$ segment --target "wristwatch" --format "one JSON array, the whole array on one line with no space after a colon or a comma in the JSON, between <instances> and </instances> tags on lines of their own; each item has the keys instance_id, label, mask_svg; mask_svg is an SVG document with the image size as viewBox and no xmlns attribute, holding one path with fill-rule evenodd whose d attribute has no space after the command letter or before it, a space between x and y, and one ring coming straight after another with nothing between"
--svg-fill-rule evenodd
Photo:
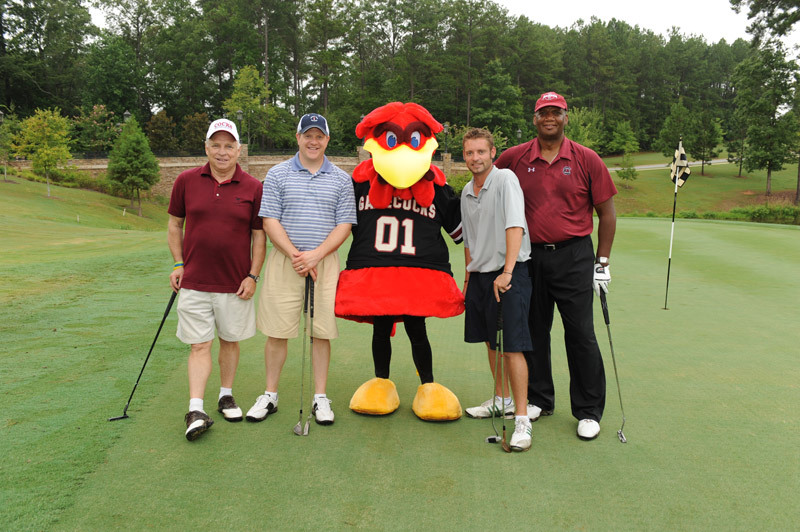
<instances>
[{"instance_id":1,"label":"wristwatch","mask_svg":"<svg viewBox=\"0 0 800 532\"><path fill-rule=\"evenodd\" d=\"M596 263L600 264L604 266L608 266L609 262L609 261L608 257L598 257L596 261Z\"/></svg>"},{"instance_id":2,"label":"wristwatch","mask_svg":"<svg viewBox=\"0 0 800 532\"><path fill-rule=\"evenodd\" d=\"M261 276L255 275L248 273L248 277L252 279L257 283L259 281L260 277Z\"/></svg>"}]
</instances>

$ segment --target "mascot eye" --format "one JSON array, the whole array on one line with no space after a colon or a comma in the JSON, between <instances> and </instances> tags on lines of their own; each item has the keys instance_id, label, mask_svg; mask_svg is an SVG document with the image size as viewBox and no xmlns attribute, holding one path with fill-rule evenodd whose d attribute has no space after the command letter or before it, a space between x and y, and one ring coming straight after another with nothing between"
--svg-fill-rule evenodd
<instances>
[{"instance_id":1,"label":"mascot eye","mask_svg":"<svg viewBox=\"0 0 800 532\"><path fill-rule=\"evenodd\" d=\"M394 132L388 131L386 133L386 143L387 147L391 149L397 146L398 141L397 140L397 136Z\"/></svg>"},{"instance_id":2,"label":"mascot eye","mask_svg":"<svg viewBox=\"0 0 800 532\"><path fill-rule=\"evenodd\" d=\"M415 149L419 148L421 144L421 135L419 131L414 131L411 135L410 141L410 145Z\"/></svg>"}]
</instances>

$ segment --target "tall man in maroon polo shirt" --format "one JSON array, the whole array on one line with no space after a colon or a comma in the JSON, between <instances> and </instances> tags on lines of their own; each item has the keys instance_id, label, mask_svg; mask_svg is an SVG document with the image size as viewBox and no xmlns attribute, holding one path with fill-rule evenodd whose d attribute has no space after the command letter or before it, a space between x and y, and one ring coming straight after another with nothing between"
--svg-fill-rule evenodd
<instances>
[{"instance_id":1,"label":"tall man in maroon polo shirt","mask_svg":"<svg viewBox=\"0 0 800 532\"><path fill-rule=\"evenodd\" d=\"M203 402L206 385L212 369L211 347L216 331L220 345L218 358L221 385L217 409L226 421L242 421L242 412L233 398L232 389L239 358L239 341L255 336L255 311L252 299L265 257L266 239L258 213L261 201L262 183L243 171L237 162L241 149L235 123L225 119L213 121L208 129L205 146L208 161L207 165L182 172L175 181L169 206L168 244L175 262L170 281L173 290L179 291L177 337L191 346L188 364L190 401L189 410L185 417L187 439L194 440L213 425L213 421L205 412Z\"/></svg>"},{"instance_id":2,"label":"tall man in maroon polo shirt","mask_svg":"<svg viewBox=\"0 0 800 532\"><path fill-rule=\"evenodd\" d=\"M532 246L530 266L533 283L529 320L534 350L525 353L529 366L528 415L534 421L541 415L552 415L555 397L551 366L550 334L556 304L565 330L564 337L570 375L570 396L573 416L579 420L577 434L581 439L592 440L598 435L605 402L605 373L601 354L595 336L593 318L593 290L599 295L601 290L607 293L610 280L609 258L616 228L616 217L613 197L617 192L606 166L594 151L566 138L563 131L568 122L567 103L561 95L548 91L537 100L533 120L538 136L529 142L507 149L494 164L499 168L510 168L518 176L525 200L525 210ZM592 210L598 213L598 242L595 254L591 237L593 226Z\"/></svg>"}]
</instances>

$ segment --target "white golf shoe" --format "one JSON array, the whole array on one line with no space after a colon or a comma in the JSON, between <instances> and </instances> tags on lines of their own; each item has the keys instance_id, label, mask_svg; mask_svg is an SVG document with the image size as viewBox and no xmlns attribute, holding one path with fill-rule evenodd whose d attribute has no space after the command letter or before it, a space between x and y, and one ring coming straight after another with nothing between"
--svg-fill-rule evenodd
<instances>
[{"instance_id":1,"label":"white golf shoe","mask_svg":"<svg viewBox=\"0 0 800 532\"><path fill-rule=\"evenodd\" d=\"M532 404L527 404L527 415L531 422L534 422L538 420L540 416L549 416L553 414L553 410L544 410L537 406Z\"/></svg>"},{"instance_id":2,"label":"white golf shoe","mask_svg":"<svg viewBox=\"0 0 800 532\"><path fill-rule=\"evenodd\" d=\"M334 414L330 406L331 400L325 397L314 400L312 408L312 414L314 414L316 423L322 425L329 425L334 423Z\"/></svg>"},{"instance_id":3,"label":"white golf shoe","mask_svg":"<svg viewBox=\"0 0 800 532\"><path fill-rule=\"evenodd\" d=\"M277 411L278 405L278 398L277 394L270 393L268 394L263 394L258 397L255 403L246 414L247 421L256 422L260 422L267 418L268 415Z\"/></svg>"},{"instance_id":4,"label":"white golf shoe","mask_svg":"<svg viewBox=\"0 0 800 532\"><path fill-rule=\"evenodd\" d=\"M513 416L515 409L515 405L513 400L508 404L504 405L502 400L498 400L492 398L475 407L467 408L466 413L468 417L477 418L487 418L492 417L494 411L495 417L506 416Z\"/></svg>"},{"instance_id":5,"label":"white golf shoe","mask_svg":"<svg viewBox=\"0 0 800 532\"><path fill-rule=\"evenodd\" d=\"M590 419L583 419L578 422L577 433L578 437L583 440L592 440L596 438L600 431L600 426L598 422L594 420Z\"/></svg>"},{"instance_id":6,"label":"white golf shoe","mask_svg":"<svg viewBox=\"0 0 800 532\"><path fill-rule=\"evenodd\" d=\"M530 449L532 442L532 429L530 420L526 418L516 420L515 429L510 440L509 446L515 451L526 451Z\"/></svg>"}]
</instances>

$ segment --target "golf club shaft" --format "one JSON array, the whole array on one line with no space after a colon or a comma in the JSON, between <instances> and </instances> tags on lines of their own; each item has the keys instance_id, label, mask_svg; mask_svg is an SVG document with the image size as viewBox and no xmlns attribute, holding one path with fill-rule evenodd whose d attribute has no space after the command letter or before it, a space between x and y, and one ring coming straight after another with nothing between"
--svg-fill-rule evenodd
<instances>
[{"instance_id":1,"label":"golf club shaft","mask_svg":"<svg viewBox=\"0 0 800 532\"><path fill-rule=\"evenodd\" d=\"M618 432L618 436L623 443L625 443L626 439L622 431L624 427L626 419L625 416L618 373L610 327L610 321L606 295L601 289L600 294L601 305L607 330L615 376L615 380L617 385L619 401L622 415L622 425Z\"/></svg>"},{"instance_id":2,"label":"golf club shaft","mask_svg":"<svg viewBox=\"0 0 800 532\"><path fill-rule=\"evenodd\" d=\"M109 421L126 418L128 409L139 382L159 336L165 322L169 314L178 292L173 291L157 331L139 374L135 383L123 412L123 415L114 418L110 418Z\"/></svg>"}]
</instances>

